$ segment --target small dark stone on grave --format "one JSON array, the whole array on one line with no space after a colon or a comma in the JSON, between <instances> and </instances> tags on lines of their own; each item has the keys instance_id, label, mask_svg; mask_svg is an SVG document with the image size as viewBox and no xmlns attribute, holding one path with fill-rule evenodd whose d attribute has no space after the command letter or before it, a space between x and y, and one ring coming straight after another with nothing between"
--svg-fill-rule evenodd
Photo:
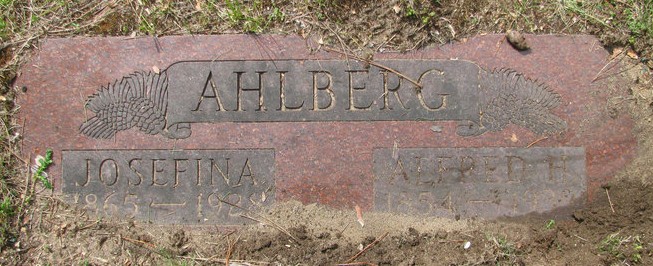
<instances>
[{"instance_id":1,"label":"small dark stone on grave","mask_svg":"<svg viewBox=\"0 0 653 266\"><path fill-rule=\"evenodd\" d=\"M578 223L582 223L585 219L585 217L583 213L583 211L577 211L575 212L574 212L572 216Z\"/></svg>"},{"instance_id":2,"label":"small dark stone on grave","mask_svg":"<svg viewBox=\"0 0 653 266\"><path fill-rule=\"evenodd\" d=\"M524 51L530 49L525 37L519 32L517 31L509 30L506 35L506 37L508 41L513 47L519 51Z\"/></svg>"},{"instance_id":3,"label":"small dark stone on grave","mask_svg":"<svg viewBox=\"0 0 653 266\"><path fill-rule=\"evenodd\" d=\"M188 238L185 234L185 233L182 229L178 229L170 238L171 246L176 248L180 248L187 243L189 239Z\"/></svg>"},{"instance_id":4,"label":"small dark stone on grave","mask_svg":"<svg viewBox=\"0 0 653 266\"><path fill-rule=\"evenodd\" d=\"M336 243L327 243L321 248L321 252L324 253L325 253L331 250L337 249L340 246Z\"/></svg>"},{"instance_id":5,"label":"small dark stone on grave","mask_svg":"<svg viewBox=\"0 0 653 266\"><path fill-rule=\"evenodd\" d=\"M305 226L301 226L299 227L291 228L290 231L291 235L292 235L301 240L309 239L308 238L308 233L306 230Z\"/></svg>"},{"instance_id":6,"label":"small dark stone on grave","mask_svg":"<svg viewBox=\"0 0 653 266\"><path fill-rule=\"evenodd\" d=\"M13 83L16 77L17 76L15 71L9 71L9 72L6 77L7 77L6 82L10 84Z\"/></svg>"},{"instance_id":7,"label":"small dark stone on grave","mask_svg":"<svg viewBox=\"0 0 653 266\"><path fill-rule=\"evenodd\" d=\"M98 244L98 248L101 248L108 238L107 236L103 236L99 239Z\"/></svg>"},{"instance_id":8,"label":"small dark stone on grave","mask_svg":"<svg viewBox=\"0 0 653 266\"><path fill-rule=\"evenodd\" d=\"M323 239L328 238L330 237L330 233L328 232L322 232L316 237L319 239Z\"/></svg>"},{"instance_id":9,"label":"small dark stone on grave","mask_svg":"<svg viewBox=\"0 0 653 266\"><path fill-rule=\"evenodd\" d=\"M254 247L254 251L258 252L259 251L263 249L268 248L270 247L272 243L271 240L263 240L255 249Z\"/></svg>"},{"instance_id":10,"label":"small dark stone on grave","mask_svg":"<svg viewBox=\"0 0 653 266\"><path fill-rule=\"evenodd\" d=\"M414 236L419 236L419 231L418 231L414 228L413 227L409 227L408 230L409 235Z\"/></svg>"},{"instance_id":11,"label":"small dark stone on grave","mask_svg":"<svg viewBox=\"0 0 653 266\"><path fill-rule=\"evenodd\" d=\"M417 230L411 227L411 228L408 229L408 233L406 236L401 239L401 244L406 244L409 246L416 246L420 244L419 233Z\"/></svg>"}]
</instances>

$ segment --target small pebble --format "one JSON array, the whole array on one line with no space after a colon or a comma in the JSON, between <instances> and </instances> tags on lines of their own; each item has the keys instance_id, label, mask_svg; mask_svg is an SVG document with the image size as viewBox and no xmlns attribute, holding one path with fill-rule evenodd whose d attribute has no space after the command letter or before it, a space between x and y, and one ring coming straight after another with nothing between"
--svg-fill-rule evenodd
<instances>
[{"instance_id":1,"label":"small pebble","mask_svg":"<svg viewBox=\"0 0 653 266\"><path fill-rule=\"evenodd\" d=\"M506 35L506 37L508 41L513 47L519 51L524 51L530 49L530 48L525 38L521 33L517 31L509 30Z\"/></svg>"},{"instance_id":2,"label":"small pebble","mask_svg":"<svg viewBox=\"0 0 653 266\"><path fill-rule=\"evenodd\" d=\"M470 248L471 247L471 243L472 242L469 241L465 242L463 248L466 250Z\"/></svg>"}]
</instances>

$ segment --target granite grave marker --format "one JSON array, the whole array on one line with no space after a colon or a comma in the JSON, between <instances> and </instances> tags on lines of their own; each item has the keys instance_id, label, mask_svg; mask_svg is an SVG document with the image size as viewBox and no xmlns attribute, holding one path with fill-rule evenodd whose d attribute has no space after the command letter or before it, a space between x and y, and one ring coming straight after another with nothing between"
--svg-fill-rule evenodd
<instances>
[{"instance_id":1,"label":"granite grave marker","mask_svg":"<svg viewBox=\"0 0 653 266\"><path fill-rule=\"evenodd\" d=\"M591 199L597 187L614 176L634 154L636 146L629 116L608 111L607 100L621 95L611 87L612 79L595 79L608 60L608 54L592 36L531 36L531 51L516 52L497 35L479 36L463 42L406 53L378 53L371 64L322 50L295 36L223 35L128 39L114 38L47 39L17 82L29 90L18 98L24 130L23 154L33 156L52 146L56 162L49 172L59 194L93 214L117 218L133 218L160 223L236 225L245 222L238 207L254 208L292 199L342 208L357 206L369 210L454 217L486 217L517 216L535 212L555 217Z\"/></svg>"}]
</instances>

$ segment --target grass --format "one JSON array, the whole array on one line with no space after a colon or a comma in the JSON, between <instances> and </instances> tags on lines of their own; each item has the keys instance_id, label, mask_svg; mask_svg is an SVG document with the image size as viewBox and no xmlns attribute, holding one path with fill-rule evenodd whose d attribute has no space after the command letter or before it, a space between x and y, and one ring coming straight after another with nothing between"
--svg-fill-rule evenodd
<instances>
[{"instance_id":1,"label":"grass","mask_svg":"<svg viewBox=\"0 0 653 266\"><path fill-rule=\"evenodd\" d=\"M260 33L269 28L272 23L285 20L285 16L281 9L273 4L268 8L267 16L262 1L255 0L249 5L245 5L241 1L231 0L226 0L226 17L233 27L240 27L245 33Z\"/></svg>"},{"instance_id":2,"label":"grass","mask_svg":"<svg viewBox=\"0 0 653 266\"><path fill-rule=\"evenodd\" d=\"M573 0L563 0L562 3L567 11L579 15L583 18L591 22L600 24L602 26L608 28L613 27L608 23L608 19L603 17L600 12L596 12L598 8L599 4L593 5L586 2Z\"/></svg>"},{"instance_id":3,"label":"grass","mask_svg":"<svg viewBox=\"0 0 653 266\"><path fill-rule=\"evenodd\" d=\"M480 33L501 33L511 28L529 33L596 34L607 46L629 46L645 58L653 57L653 4L650 0L590 1L567 0L559 1L467 1L445 0L402 0L397 2L402 11L396 15L391 3L373 4L362 1L322 0L310 1L306 0L286 1L277 0L119 1L30 1L0 0L0 94L9 100L0 102L0 249L5 251L17 241L22 226L18 221L43 199L30 190L31 186L26 179L26 158L22 158L18 146L20 128L14 116L18 108L13 102L18 88L13 88L13 80L39 42L48 37L156 35L239 33L286 33L309 37L324 37L325 43L353 50L382 47L388 50L406 51L428 45L453 41ZM642 260L644 244L640 236L623 237L616 234L606 236L597 247L603 254L635 263ZM514 243L503 237L493 236L489 238L499 261L511 262L520 254ZM52 185L44 175L36 174L36 178L47 188ZM46 154L40 170L45 171L52 158ZM370 26L380 20L380 15L389 22L375 27ZM544 226L549 229L555 228L555 221L551 220Z\"/></svg>"},{"instance_id":4,"label":"grass","mask_svg":"<svg viewBox=\"0 0 653 266\"><path fill-rule=\"evenodd\" d=\"M185 259L180 259L166 258L165 261L164 265L169 266L189 266L196 265L196 263L194 261Z\"/></svg>"},{"instance_id":5,"label":"grass","mask_svg":"<svg viewBox=\"0 0 653 266\"><path fill-rule=\"evenodd\" d=\"M609 38L615 45L630 46L642 56L649 59L653 56L653 50L651 46L653 42L653 1L641 0L609 1L587 1L565 0L561 3L567 11L573 15L579 16L589 24L593 25L594 31L603 31L608 32Z\"/></svg>"},{"instance_id":6,"label":"grass","mask_svg":"<svg viewBox=\"0 0 653 266\"><path fill-rule=\"evenodd\" d=\"M46 170L53 162L52 157L53 153L52 149L47 149L45 157L40 157L36 160L38 160L38 166L34 174L34 179L41 182L45 188L52 190L53 188L52 184L47 178Z\"/></svg>"},{"instance_id":7,"label":"grass","mask_svg":"<svg viewBox=\"0 0 653 266\"><path fill-rule=\"evenodd\" d=\"M555 228L555 220L552 219L550 220L546 223L545 228L550 230L551 229Z\"/></svg>"},{"instance_id":8,"label":"grass","mask_svg":"<svg viewBox=\"0 0 653 266\"><path fill-rule=\"evenodd\" d=\"M2 38L6 37L7 33L6 32L6 27L7 27L6 23L4 19L0 19L0 38Z\"/></svg>"},{"instance_id":9,"label":"grass","mask_svg":"<svg viewBox=\"0 0 653 266\"><path fill-rule=\"evenodd\" d=\"M4 198L0 204L0 222L3 222L0 225L0 240L3 245L7 243L11 243L15 242L15 237L13 234L10 222L10 218L14 217L16 207L13 203L13 197L9 197L8 195L4 195Z\"/></svg>"},{"instance_id":10,"label":"grass","mask_svg":"<svg viewBox=\"0 0 653 266\"><path fill-rule=\"evenodd\" d=\"M608 235L602 239L598 246L599 251L603 254L608 256L608 258L615 262L620 262L624 264L635 263L641 263L645 250L643 242L640 235L630 236L620 236L619 232Z\"/></svg>"},{"instance_id":11,"label":"grass","mask_svg":"<svg viewBox=\"0 0 653 266\"><path fill-rule=\"evenodd\" d=\"M653 38L653 2L649 1L640 5L633 3L632 7L626 8L625 12L626 16L626 23L631 33L628 39L630 44L633 46L638 38Z\"/></svg>"},{"instance_id":12,"label":"grass","mask_svg":"<svg viewBox=\"0 0 653 266\"><path fill-rule=\"evenodd\" d=\"M262 6L260 1L254 1L251 6L245 8L240 1L230 0L226 0L226 14L229 20L234 26L241 26L244 32L255 33L261 32L264 28L265 20L263 16L259 15L254 15L256 11L260 10Z\"/></svg>"},{"instance_id":13,"label":"grass","mask_svg":"<svg viewBox=\"0 0 653 266\"><path fill-rule=\"evenodd\" d=\"M407 18L416 19L423 24L428 24L430 20L434 18L438 14L427 6L422 5L419 1L414 1L410 2L403 3L405 4L404 11L405 9L405 15ZM438 2L432 2L433 5L438 5Z\"/></svg>"},{"instance_id":14,"label":"grass","mask_svg":"<svg viewBox=\"0 0 653 266\"><path fill-rule=\"evenodd\" d=\"M497 265L511 265L515 263L522 252L521 250L517 248L515 243L511 241L505 236L499 235L500 236L490 235L486 235L487 240L491 243L491 250L493 255L493 259L485 262L491 262Z\"/></svg>"}]
</instances>

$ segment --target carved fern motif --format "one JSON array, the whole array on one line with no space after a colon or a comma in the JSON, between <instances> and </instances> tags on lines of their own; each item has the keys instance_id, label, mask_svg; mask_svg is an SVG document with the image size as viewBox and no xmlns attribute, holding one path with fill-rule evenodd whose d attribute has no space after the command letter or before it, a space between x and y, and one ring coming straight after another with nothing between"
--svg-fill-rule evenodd
<instances>
[{"instance_id":1,"label":"carved fern motif","mask_svg":"<svg viewBox=\"0 0 653 266\"><path fill-rule=\"evenodd\" d=\"M114 136L116 132L135 127L144 132L153 135L161 133L165 127L165 114L167 107L167 86L168 81L165 72L158 74L151 72L137 72L105 86L97 93L89 97L86 107L96 115L83 123L80 128L81 132L89 137L106 139Z\"/></svg>"},{"instance_id":2,"label":"carved fern motif","mask_svg":"<svg viewBox=\"0 0 653 266\"><path fill-rule=\"evenodd\" d=\"M562 119L551 113L551 110L559 105L562 97L542 83L527 78L514 70L506 69L501 70L485 71L481 70L479 80L482 92L481 97L481 125L490 131L499 131L503 129L510 123L526 128L537 134L552 134L564 131L567 127L567 123Z\"/></svg>"}]
</instances>

